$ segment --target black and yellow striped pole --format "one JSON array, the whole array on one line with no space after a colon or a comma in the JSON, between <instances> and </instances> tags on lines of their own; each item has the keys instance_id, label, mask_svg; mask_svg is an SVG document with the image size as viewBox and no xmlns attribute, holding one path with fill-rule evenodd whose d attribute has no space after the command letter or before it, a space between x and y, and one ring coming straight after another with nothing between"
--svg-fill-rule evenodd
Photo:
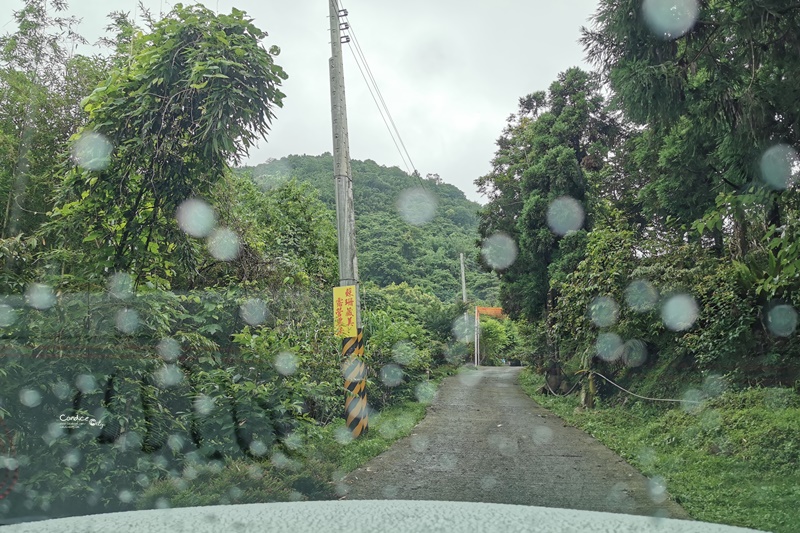
<instances>
[{"instance_id":1,"label":"black and yellow striped pole","mask_svg":"<svg viewBox=\"0 0 800 533\"><path fill-rule=\"evenodd\" d=\"M342 356L345 363L345 414L346 424L353 437L357 437L366 431L368 424L367 399L366 392L366 366L363 361L363 328L359 328L357 337L350 337L343 340L342 347Z\"/></svg>"},{"instance_id":2,"label":"black and yellow striped pole","mask_svg":"<svg viewBox=\"0 0 800 533\"><path fill-rule=\"evenodd\" d=\"M337 0L329 0L331 43L330 76L333 141L333 169L335 188L339 266L339 287L334 288L335 335L342 338L342 361L345 384L345 419L353 437L359 437L367 428L366 367L363 361L363 333L360 310L355 232L355 213L352 184L342 54L342 44L349 42L349 37L341 33L348 28L347 23L341 20L347 15L346 10L339 10Z\"/></svg>"}]
</instances>

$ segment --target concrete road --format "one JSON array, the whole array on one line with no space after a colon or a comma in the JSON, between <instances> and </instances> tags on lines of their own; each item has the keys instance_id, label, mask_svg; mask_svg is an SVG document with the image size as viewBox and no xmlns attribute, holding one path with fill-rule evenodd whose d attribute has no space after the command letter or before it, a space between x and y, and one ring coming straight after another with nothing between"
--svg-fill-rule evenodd
<instances>
[{"instance_id":1,"label":"concrete road","mask_svg":"<svg viewBox=\"0 0 800 533\"><path fill-rule=\"evenodd\" d=\"M410 436L397 442L387 451L348 475L344 481L349 488L346 499L379 499L469 501L528 505L675 518L689 518L684 510L670 499L660 483L650 481L622 459L583 431L566 425L564 421L538 405L525 394L516 382L520 367L489 367L469 370L443 380L425 418L415 428Z\"/></svg>"}]
</instances>

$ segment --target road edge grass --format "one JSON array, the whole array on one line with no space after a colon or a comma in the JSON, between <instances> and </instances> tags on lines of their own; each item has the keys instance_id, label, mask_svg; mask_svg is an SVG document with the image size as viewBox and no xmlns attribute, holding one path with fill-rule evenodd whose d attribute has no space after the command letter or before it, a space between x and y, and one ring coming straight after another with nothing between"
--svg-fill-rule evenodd
<instances>
[{"instance_id":1,"label":"road edge grass","mask_svg":"<svg viewBox=\"0 0 800 533\"><path fill-rule=\"evenodd\" d=\"M231 459L224 461L211 461L186 467L183 471L155 481L143 490L136 502L137 509L145 509L235 504L338 499L346 495L346 488L342 481L345 475L387 450L396 441L409 435L415 426L424 418L442 379L459 371L455 366L443 365L433 371L417 401L404 401L370 415L368 432L354 440L350 435L342 418L323 426L304 421L286 438L273 447L269 457L254 459Z\"/></svg>"},{"instance_id":2,"label":"road edge grass","mask_svg":"<svg viewBox=\"0 0 800 533\"><path fill-rule=\"evenodd\" d=\"M625 405L601 405L592 410L580 409L578 394L562 397L539 394L545 378L527 368L518 376L521 387L533 400L574 426L587 432L618 454L653 481L654 486L664 484L672 498L684 508L693 519L781 533L796 533L800 518L800 472L795 465L800 464L800 397L791 389L757 388L725 392L693 408L671 407L631 400Z\"/></svg>"}]
</instances>

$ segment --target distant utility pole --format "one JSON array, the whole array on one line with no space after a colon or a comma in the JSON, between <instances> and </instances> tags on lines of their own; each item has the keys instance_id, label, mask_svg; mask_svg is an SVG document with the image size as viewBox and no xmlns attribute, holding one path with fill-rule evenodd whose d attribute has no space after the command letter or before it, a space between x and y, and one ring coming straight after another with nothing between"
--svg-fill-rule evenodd
<instances>
[{"instance_id":1,"label":"distant utility pole","mask_svg":"<svg viewBox=\"0 0 800 533\"><path fill-rule=\"evenodd\" d=\"M335 192L336 202L340 287L352 287L355 310L355 335L344 336L342 343L342 356L344 367L346 392L345 405L345 415L347 426L355 438L367 429L368 419L366 400L366 367L363 362L363 334L359 296L359 289L355 234L355 220L346 108L342 54L342 44L350 42L350 38L341 32L349 28L348 23L341 20L347 16L347 11L338 9L337 0L329 0L331 42L330 77Z\"/></svg>"},{"instance_id":2,"label":"distant utility pole","mask_svg":"<svg viewBox=\"0 0 800 533\"><path fill-rule=\"evenodd\" d=\"M467 301L466 285L465 276L465 272L464 253L460 253L461 276L462 290L462 300L465 305ZM464 323L465 330L468 326L469 322L468 311L465 306Z\"/></svg>"},{"instance_id":3,"label":"distant utility pole","mask_svg":"<svg viewBox=\"0 0 800 533\"><path fill-rule=\"evenodd\" d=\"M464 253L460 253L461 274L462 292L462 300L465 304L467 301L466 285L465 276L465 272ZM465 315L466 318L466 312Z\"/></svg>"}]
</instances>

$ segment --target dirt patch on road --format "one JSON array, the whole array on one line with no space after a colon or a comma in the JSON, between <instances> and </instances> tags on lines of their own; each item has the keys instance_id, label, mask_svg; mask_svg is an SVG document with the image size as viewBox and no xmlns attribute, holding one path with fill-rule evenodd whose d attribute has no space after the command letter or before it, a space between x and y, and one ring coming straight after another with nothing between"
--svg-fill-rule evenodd
<instances>
[{"instance_id":1,"label":"dirt patch on road","mask_svg":"<svg viewBox=\"0 0 800 533\"><path fill-rule=\"evenodd\" d=\"M344 480L349 489L346 499L383 499L469 501L543 506L688 519L686 512L669 498L661 484L647 479L620 457L581 430L567 425L564 421L531 400L516 383L520 367L498 367L466 370L443 381L425 417L415 428L410 436L397 442L387 451L351 473Z\"/></svg>"}]
</instances>

